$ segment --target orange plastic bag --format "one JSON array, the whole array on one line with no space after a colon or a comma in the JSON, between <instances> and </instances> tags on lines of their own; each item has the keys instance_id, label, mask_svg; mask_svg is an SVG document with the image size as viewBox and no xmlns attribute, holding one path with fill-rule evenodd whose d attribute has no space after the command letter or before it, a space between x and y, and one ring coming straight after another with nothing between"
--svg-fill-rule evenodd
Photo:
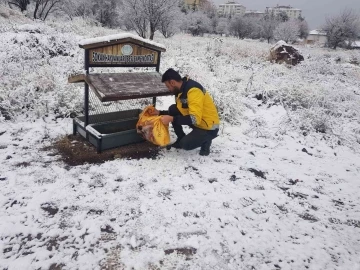
<instances>
[{"instance_id":1,"label":"orange plastic bag","mask_svg":"<svg viewBox=\"0 0 360 270\"><path fill-rule=\"evenodd\" d=\"M150 114L156 109L152 106L147 106L140 115L138 121L136 125L137 133L141 134L144 139L156 145L165 146L169 144L170 142L169 125L164 125L161 121L161 116L154 116Z\"/></svg>"}]
</instances>

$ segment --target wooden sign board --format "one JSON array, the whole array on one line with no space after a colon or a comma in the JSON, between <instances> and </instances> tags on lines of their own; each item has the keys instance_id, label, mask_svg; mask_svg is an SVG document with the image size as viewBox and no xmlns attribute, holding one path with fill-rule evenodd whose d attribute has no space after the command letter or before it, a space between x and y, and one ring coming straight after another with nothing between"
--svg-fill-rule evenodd
<instances>
[{"instance_id":1,"label":"wooden sign board","mask_svg":"<svg viewBox=\"0 0 360 270\"><path fill-rule=\"evenodd\" d=\"M127 42L125 43L112 45L88 50L89 56L89 62L90 66L112 66L110 65L119 66L130 66L144 66L144 65L148 66L157 65L159 56L158 52L132 43Z\"/></svg>"}]
</instances>

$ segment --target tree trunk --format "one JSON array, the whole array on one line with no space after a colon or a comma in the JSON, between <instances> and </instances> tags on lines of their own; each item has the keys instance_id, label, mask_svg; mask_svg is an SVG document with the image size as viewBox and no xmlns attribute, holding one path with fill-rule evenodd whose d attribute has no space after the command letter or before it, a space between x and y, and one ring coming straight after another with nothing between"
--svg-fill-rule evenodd
<instances>
[{"instance_id":1,"label":"tree trunk","mask_svg":"<svg viewBox=\"0 0 360 270\"><path fill-rule=\"evenodd\" d=\"M46 9L47 6L50 0L45 0L45 5L42 5L41 11L39 17L40 19L44 20L44 18L43 14Z\"/></svg>"},{"instance_id":2,"label":"tree trunk","mask_svg":"<svg viewBox=\"0 0 360 270\"><path fill-rule=\"evenodd\" d=\"M150 31L150 35L149 39L152 40L153 40L154 36L154 31L152 30Z\"/></svg>"},{"instance_id":3,"label":"tree trunk","mask_svg":"<svg viewBox=\"0 0 360 270\"><path fill-rule=\"evenodd\" d=\"M36 1L35 5L34 16L33 14L34 19L37 19L37 15L38 9L40 4L39 1Z\"/></svg>"},{"instance_id":4,"label":"tree trunk","mask_svg":"<svg viewBox=\"0 0 360 270\"><path fill-rule=\"evenodd\" d=\"M155 31L156 30L154 24L150 23L150 35L149 39L152 40L153 40Z\"/></svg>"},{"instance_id":5,"label":"tree trunk","mask_svg":"<svg viewBox=\"0 0 360 270\"><path fill-rule=\"evenodd\" d=\"M54 7L57 2L58 1L54 1L50 7L49 8L45 15L45 16L43 20L45 21L47 17Z\"/></svg>"}]
</instances>

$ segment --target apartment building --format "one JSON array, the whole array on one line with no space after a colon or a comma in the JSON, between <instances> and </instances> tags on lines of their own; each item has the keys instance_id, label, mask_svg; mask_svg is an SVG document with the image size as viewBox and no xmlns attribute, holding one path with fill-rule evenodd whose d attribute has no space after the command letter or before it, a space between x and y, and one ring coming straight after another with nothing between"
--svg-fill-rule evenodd
<instances>
[{"instance_id":1,"label":"apartment building","mask_svg":"<svg viewBox=\"0 0 360 270\"><path fill-rule=\"evenodd\" d=\"M255 10L249 10L245 11L245 12L244 16L249 18L260 19L264 17L265 13L266 12L263 12Z\"/></svg>"},{"instance_id":2,"label":"apartment building","mask_svg":"<svg viewBox=\"0 0 360 270\"><path fill-rule=\"evenodd\" d=\"M276 16L277 15L282 12L286 13L290 20L291 19L295 19L300 18L298 17L302 15L302 11L303 10L294 8L289 5L290 6L281 6L277 5L276 7L266 7L265 13L272 14Z\"/></svg>"},{"instance_id":3,"label":"apartment building","mask_svg":"<svg viewBox=\"0 0 360 270\"><path fill-rule=\"evenodd\" d=\"M198 8L200 3L200 0L184 0L184 5L187 7L192 8L196 7L194 8Z\"/></svg>"},{"instance_id":4,"label":"apartment building","mask_svg":"<svg viewBox=\"0 0 360 270\"><path fill-rule=\"evenodd\" d=\"M230 16L237 15L244 15L246 10L245 6L242 5L237 3L234 1L230 1L224 4L220 4L218 10L218 14L224 16L225 16L232 15Z\"/></svg>"}]
</instances>

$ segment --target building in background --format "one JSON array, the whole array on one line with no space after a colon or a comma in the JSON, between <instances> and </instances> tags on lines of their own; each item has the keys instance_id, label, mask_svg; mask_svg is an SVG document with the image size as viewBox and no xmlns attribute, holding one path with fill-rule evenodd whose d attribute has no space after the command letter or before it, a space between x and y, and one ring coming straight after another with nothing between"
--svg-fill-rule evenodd
<instances>
[{"instance_id":1,"label":"building in background","mask_svg":"<svg viewBox=\"0 0 360 270\"><path fill-rule=\"evenodd\" d=\"M246 8L242 5L237 3L234 1L230 1L224 4L220 4L218 10L218 14L221 16L226 16L241 15L241 16L245 15Z\"/></svg>"},{"instance_id":2,"label":"building in background","mask_svg":"<svg viewBox=\"0 0 360 270\"><path fill-rule=\"evenodd\" d=\"M290 6L281 6L277 5L276 7L266 7L265 13L274 15L275 16L276 16L281 13L286 13L290 20L291 19L295 19L299 18L302 14L302 11L303 10L294 8L289 5Z\"/></svg>"},{"instance_id":3,"label":"building in background","mask_svg":"<svg viewBox=\"0 0 360 270\"><path fill-rule=\"evenodd\" d=\"M321 30L314 30L310 31L308 36L306 40L306 43L309 44L317 44L321 46L325 46L326 45L328 40L326 32L325 32Z\"/></svg>"},{"instance_id":4,"label":"building in background","mask_svg":"<svg viewBox=\"0 0 360 270\"><path fill-rule=\"evenodd\" d=\"M184 3L185 7L192 9L197 9L199 8L200 0L184 0Z\"/></svg>"},{"instance_id":5,"label":"building in background","mask_svg":"<svg viewBox=\"0 0 360 270\"><path fill-rule=\"evenodd\" d=\"M265 16L265 12L258 11L254 10L248 10L247 12L246 10L244 16L250 18L260 19L264 17Z\"/></svg>"}]
</instances>

